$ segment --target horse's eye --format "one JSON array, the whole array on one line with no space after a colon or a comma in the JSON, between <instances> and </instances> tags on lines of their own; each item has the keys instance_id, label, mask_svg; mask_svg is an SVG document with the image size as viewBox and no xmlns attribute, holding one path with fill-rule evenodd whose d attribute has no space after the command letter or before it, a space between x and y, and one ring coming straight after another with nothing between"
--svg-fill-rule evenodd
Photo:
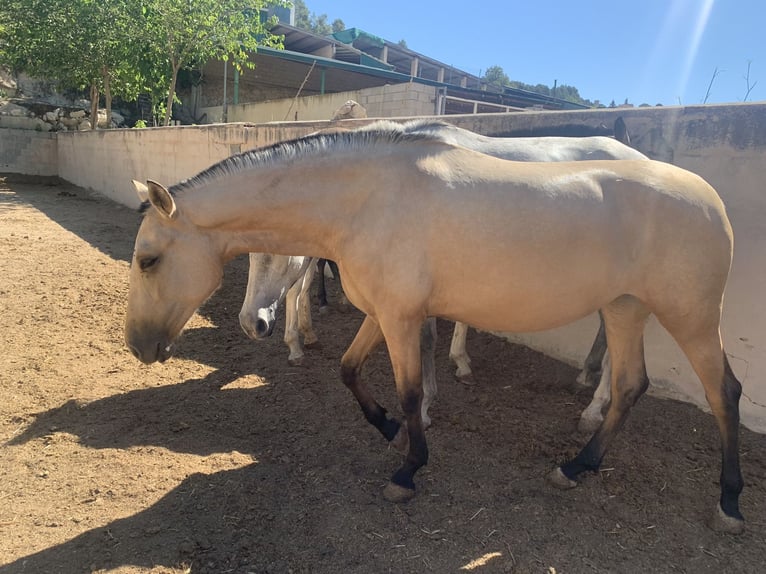
<instances>
[{"instance_id":1,"label":"horse's eye","mask_svg":"<svg viewBox=\"0 0 766 574\"><path fill-rule=\"evenodd\" d=\"M160 257L146 257L139 260L139 266L142 271L146 271L155 265L158 261Z\"/></svg>"}]
</instances>

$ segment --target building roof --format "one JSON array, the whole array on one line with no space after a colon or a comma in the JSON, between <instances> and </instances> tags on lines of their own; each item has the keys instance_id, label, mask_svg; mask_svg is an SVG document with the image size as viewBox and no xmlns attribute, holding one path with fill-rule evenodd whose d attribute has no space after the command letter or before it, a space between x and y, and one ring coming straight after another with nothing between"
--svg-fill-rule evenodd
<instances>
[{"instance_id":1,"label":"building roof","mask_svg":"<svg viewBox=\"0 0 766 574\"><path fill-rule=\"evenodd\" d=\"M352 28L324 37L279 21L271 30L273 34L284 36L284 49L260 47L252 59L256 64L256 68L241 76L240 82L291 90L304 95L350 91L389 84L412 82L438 87L449 97L447 107L442 113L470 113L474 111L492 111L533 107L552 110L579 109L588 107L559 99L519 89L506 88L501 92L491 89L477 76L359 29ZM209 80L214 81L221 76L218 66L207 66L205 73ZM309 73L314 68L323 73Z\"/></svg>"}]
</instances>

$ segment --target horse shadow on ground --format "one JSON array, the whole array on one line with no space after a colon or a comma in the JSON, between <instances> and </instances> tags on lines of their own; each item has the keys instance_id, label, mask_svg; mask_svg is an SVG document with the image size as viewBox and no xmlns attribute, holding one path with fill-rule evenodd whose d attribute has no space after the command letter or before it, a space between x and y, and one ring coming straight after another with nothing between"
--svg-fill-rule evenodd
<instances>
[{"instance_id":1,"label":"horse shadow on ground","mask_svg":"<svg viewBox=\"0 0 766 574\"><path fill-rule=\"evenodd\" d=\"M205 377L157 387L137 389L85 403L71 401L38 415L35 421L7 444L16 445L62 433L74 436L79 444L92 449L121 449L128 458L132 448L159 447L173 452L227 459L231 454L247 466L219 471L193 473L146 510L86 532L62 544L19 559L0 568L0 573L67 571L74 564L105 570L127 564L146 568L195 564L194 572L253 571L287 572L293 546L284 535L304 537L310 547L313 533L323 530L327 516L316 509L346 504L350 492L337 484L346 480L363 506L379 503L379 491L400 457L393 451L381 457L386 445L364 422L351 396L338 380L330 387L317 381L312 369L290 367L285 360L260 367L243 352L222 362L212 347L200 356L196 355L216 328L202 328L189 331L184 349L202 362L217 368ZM324 550L312 548L310 552L339 552L330 542ZM302 505L293 500L299 491ZM281 341L273 341L282 354ZM337 362L337 357L327 357L326 361Z\"/></svg>"}]
</instances>

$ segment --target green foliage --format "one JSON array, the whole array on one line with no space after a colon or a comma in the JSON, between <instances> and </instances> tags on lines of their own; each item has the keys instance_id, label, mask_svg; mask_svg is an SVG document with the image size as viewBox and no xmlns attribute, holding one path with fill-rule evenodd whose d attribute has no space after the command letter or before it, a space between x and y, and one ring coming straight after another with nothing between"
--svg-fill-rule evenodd
<instances>
[{"instance_id":1,"label":"green foliage","mask_svg":"<svg viewBox=\"0 0 766 574\"><path fill-rule=\"evenodd\" d=\"M150 60L155 66L144 71L147 76L156 78L165 77L169 83L167 109L172 109L177 77L180 69L197 67L212 59L223 59L231 62L238 71L254 66L248 59L248 53L256 51L258 45L282 47L282 38L271 34L269 30L276 20L265 22L260 17L261 8L282 3L274 0L148 0L144 6L146 39L146 47L153 56ZM165 125L169 124L172 113L165 114Z\"/></svg>"},{"instance_id":2,"label":"green foliage","mask_svg":"<svg viewBox=\"0 0 766 574\"><path fill-rule=\"evenodd\" d=\"M305 30L311 30L311 18L310 13L304 1L302 0L295 0L292 2L294 9L294 23L295 27Z\"/></svg>"},{"instance_id":3,"label":"green foliage","mask_svg":"<svg viewBox=\"0 0 766 574\"><path fill-rule=\"evenodd\" d=\"M165 99L169 110L174 100L176 78L180 69L197 67L212 59L229 59L238 70L252 66L247 53L255 51L258 45L281 47L282 39L267 31L273 23L261 20L261 8L283 4L283 0L4 0L4 7L0 12L0 63L34 76L55 79L61 88L83 89L89 86L97 98L99 90L106 92L108 105L113 93L127 100L134 100L139 93L149 91L155 101Z\"/></svg>"},{"instance_id":4,"label":"green foliage","mask_svg":"<svg viewBox=\"0 0 766 574\"><path fill-rule=\"evenodd\" d=\"M340 19L335 19L332 23L328 23L328 18L327 14L317 15L310 11L303 0L293 0L294 12L294 19L295 27L308 31L321 36L325 36L345 29L345 23Z\"/></svg>"},{"instance_id":5,"label":"green foliage","mask_svg":"<svg viewBox=\"0 0 766 574\"><path fill-rule=\"evenodd\" d=\"M510 85L510 79L504 71L502 67L495 65L489 67L484 74L483 79L487 84L496 88L501 88Z\"/></svg>"},{"instance_id":6,"label":"green foliage","mask_svg":"<svg viewBox=\"0 0 766 574\"><path fill-rule=\"evenodd\" d=\"M147 125L145 121L146 120L140 119L136 121L133 127L136 128L145 128L148 126Z\"/></svg>"},{"instance_id":7,"label":"green foliage","mask_svg":"<svg viewBox=\"0 0 766 574\"><path fill-rule=\"evenodd\" d=\"M0 59L16 71L25 71L33 75L54 80L63 88L82 89L95 84L101 85L105 72L115 77L115 88L119 95L130 96L132 90L129 84L122 80L131 76L127 71L132 56L129 25L131 10L135 13L135 9L128 0L113 0L106 2L95 0L10 0L10 5L0 13Z\"/></svg>"},{"instance_id":8,"label":"green foliage","mask_svg":"<svg viewBox=\"0 0 766 574\"><path fill-rule=\"evenodd\" d=\"M489 85L498 88L507 87L524 90L547 96L554 97L568 101L593 107L600 107L598 101L594 102L581 97L577 88L573 86L562 84L552 88L543 84L532 85L517 81L511 81L501 66L490 66L485 73L482 79Z\"/></svg>"}]
</instances>

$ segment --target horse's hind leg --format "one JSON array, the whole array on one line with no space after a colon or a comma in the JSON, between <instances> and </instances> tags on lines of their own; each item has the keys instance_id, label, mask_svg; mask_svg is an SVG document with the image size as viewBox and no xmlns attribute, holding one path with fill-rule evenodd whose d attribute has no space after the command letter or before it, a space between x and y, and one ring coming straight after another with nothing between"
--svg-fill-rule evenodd
<instances>
[{"instance_id":1,"label":"horse's hind leg","mask_svg":"<svg viewBox=\"0 0 766 574\"><path fill-rule=\"evenodd\" d=\"M575 485L575 480L582 472L597 470L606 451L624 422L629 411L648 386L648 379L644 361L643 334L644 324L650 312L641 301L631 296L621 296L603 309L611 358L611 401L603 422L587 444L575 458L553 471L549 478L559 487L571 487Z\"/></svg>"},{"instance_id":2,"label":"horse's hind leg","mask_svg":"<svg viewBox=\"0 0 766 574\"><path fill-rule=\"evenodd\" d=\"M459 380L465 381L469 381L472 376L472 371L470 365L470 358L467 354L466 349L466 342L468 327L465 323L456 322L455 325L449 353L449 358L454 362L457 367L455 375Z\"/></svg>"},{"instance_id":3,"label":"horse's hind leg","mask_svg":"<svg viewBox=\"0 0 766 574\"><path fill-rule=\"evenodd\" d=\"M602 375L603 371L602 364L607 347L606 333L602 311L599 311L599 329L590 351L585 360L583 369L577 378L577 382L584 385L593 385Z\"/></svg>"},{"instance_id":4,"label":"horse's hind leg","mask_svg":"<svg viewBox=\"0 0 766 574\"><path fill-rule=\"evenodd\" d=\"M716 420L721 438L722 458L722 466L720 480L721 493L718 507L710 526L716 530L736 534L744 531L744 520L739 508L738 500L744 484L741 473L738 453L739 401L741 394L741 385L731 369L722 346L716 310L716 321L705 328L697 330L692 336L673 328L658 317L663 325L669 330L683 350L703 385L707 401Z\"/></svg>"}]
</instances>

